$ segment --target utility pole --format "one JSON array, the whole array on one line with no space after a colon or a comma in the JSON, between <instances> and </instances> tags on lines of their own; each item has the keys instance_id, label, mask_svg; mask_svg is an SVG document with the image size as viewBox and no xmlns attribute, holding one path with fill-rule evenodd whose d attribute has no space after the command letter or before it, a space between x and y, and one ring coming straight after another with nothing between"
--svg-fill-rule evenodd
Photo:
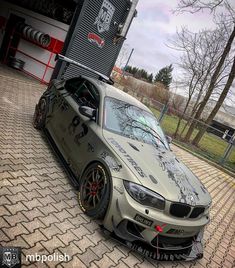
<instances>
[{"instance_id":1,"label":"utility pole","mask_svg":"<svg viewBox=\"0 0 235 268\"><path fill-rule=\"evenodd\" d=\"M134 48L132 48L132 49L126 63L124 69L123 67L123 72L122 76L124 77L125 71L129 63L129 62L134 50Z\"/></svg>"}]
</instances>

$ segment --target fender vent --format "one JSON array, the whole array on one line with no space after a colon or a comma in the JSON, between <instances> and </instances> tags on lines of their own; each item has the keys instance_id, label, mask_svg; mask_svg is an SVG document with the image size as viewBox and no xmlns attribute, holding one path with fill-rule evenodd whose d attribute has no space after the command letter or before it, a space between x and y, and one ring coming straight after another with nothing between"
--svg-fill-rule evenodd
<instances>
[{"instance_id":1,"label":"fender vent","mask_svg":"<svg viewBox=\"0 0 235 268\"><path fill-rule=\"evenodd\" d=\"M134 150L139 151L139 150L136 146L131 143L128 143Z\"/></svg>"}]
</instances>

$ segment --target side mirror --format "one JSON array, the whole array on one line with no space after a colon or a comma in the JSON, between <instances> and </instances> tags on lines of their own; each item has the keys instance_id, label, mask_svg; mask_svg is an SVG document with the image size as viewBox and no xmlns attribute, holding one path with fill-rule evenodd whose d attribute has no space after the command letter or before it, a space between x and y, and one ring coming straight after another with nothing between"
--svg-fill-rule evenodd
<instances>
[{"instance_id":1,"label":"side mirror","mask_svg":"<svg viewBox=\"0 0 235 268\"><path fill-rule=\"evenodd\" d=\"M173 143L172 142L172 138L170 136L166 135L166 139L169 144Z\"/></svg>"},{"instance_id":2,"label":"side mirror","mask_svg":"<svg viewBox=\"0 0 235 268\"><path fill-rule=\"evenodd\" d=\"M95 117L96 113L96 110L90 107L86 106L79 106L79 111L82 115L87 117L91 119Z\"/></svg>"}]
</instances>

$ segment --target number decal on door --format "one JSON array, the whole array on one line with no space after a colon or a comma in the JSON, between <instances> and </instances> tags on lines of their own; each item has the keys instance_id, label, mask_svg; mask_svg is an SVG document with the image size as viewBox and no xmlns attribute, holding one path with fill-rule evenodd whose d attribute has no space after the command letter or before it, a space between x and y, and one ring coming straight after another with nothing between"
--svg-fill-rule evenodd
<instances>
[{"instance_id":1,"label":"number decal on door","mask_svg":"<svg viewBox=\"0 0 235 268\"><path fill-rule=\"evenodd\" d=\"M72 135L75 133L76 128L80 123L80 118L77 116L75 116L72 120L72 121L68 127L69 134Z\"/></svg>"}]
</instances>

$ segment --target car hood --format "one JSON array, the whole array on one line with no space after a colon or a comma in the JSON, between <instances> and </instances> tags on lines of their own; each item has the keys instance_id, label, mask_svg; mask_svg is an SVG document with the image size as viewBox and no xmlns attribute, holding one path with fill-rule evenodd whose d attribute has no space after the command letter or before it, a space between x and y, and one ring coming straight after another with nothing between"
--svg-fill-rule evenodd
<instances>
[{"instance_id":1,"label":"car hood","mask_svg":"<svg viewBox=\"0 0 235 268\"><path fill-rule=\"evenodd\" d=\"M201 182L182 162L178 160L172 152L164 148L157 148L150 144L142 143L104 130L104 136L107 142L112 148L131 170L136 176L142 185L160 194L166 199L170 201L185 203L193 206L200 205L206 206L211 202L211 198L207 190Z\"/></svg>"}]
</instances>

